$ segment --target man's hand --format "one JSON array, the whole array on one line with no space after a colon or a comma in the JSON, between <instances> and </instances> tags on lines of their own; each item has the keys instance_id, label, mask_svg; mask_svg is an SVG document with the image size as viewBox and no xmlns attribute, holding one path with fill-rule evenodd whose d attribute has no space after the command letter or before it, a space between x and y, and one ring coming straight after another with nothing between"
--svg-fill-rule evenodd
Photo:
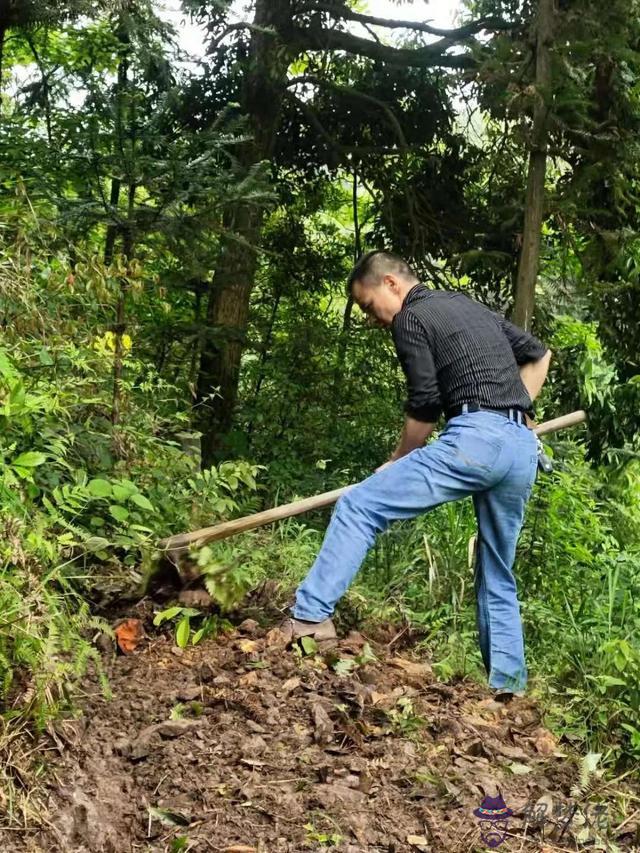
<instances>
[{"instance_id":1,"label":"man's hand","mask_svg":"<svg viewBox=\"0 0 640 853\"><path fill-rule=\"evenodd\" d=\"M404 456L416 449L423 446L435 427L435 423L428 423L416 420L407 415L405 421L402 434L396 448L388 461L374 470L376 473L382 470Z\"/></svg>"}]
</instances>

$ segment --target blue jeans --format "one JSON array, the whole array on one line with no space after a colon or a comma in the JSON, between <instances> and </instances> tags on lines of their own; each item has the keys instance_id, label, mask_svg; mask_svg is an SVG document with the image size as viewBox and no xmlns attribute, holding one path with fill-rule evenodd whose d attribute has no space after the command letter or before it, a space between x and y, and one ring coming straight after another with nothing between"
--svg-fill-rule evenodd
<instances>
[{"instance_id":1,"label":"blue jeans","mask_svg":"<svg viewBox=\"0 0 640 853\"><path fill-rule=\"evenodd\" d=\"M517 541L537 471L537 446L535 434L528 428L497 413L481 411L457 416L448 421L439 438L412 452L353 487L338 500L317 559L297 591L292 613L295 618L318 622L330 616L359 569L376 536L394 520L411 518L446 502L472 495L478 524L478 542L475 572L475 586L480 649L491 687L524 690L527 679L521 618L513 567Z\"/></svg>"}]
</instances>

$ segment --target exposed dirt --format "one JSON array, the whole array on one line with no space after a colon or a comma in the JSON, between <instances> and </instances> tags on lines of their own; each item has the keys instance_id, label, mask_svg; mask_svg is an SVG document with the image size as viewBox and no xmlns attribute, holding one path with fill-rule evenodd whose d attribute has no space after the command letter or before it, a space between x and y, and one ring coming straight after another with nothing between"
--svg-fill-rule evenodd
<instances>
[{"instance_id":1,"label":"exposed dirt","mask_svg":"<svg viewBox=\"0 0 640 853\"><path fill-rule=\"evenodd\" d=\"M81 719L58 725L51 751L42 754L48 764L46 822L25 832L0 830L2 851L73 851L79 853L194 850L239 853L333 849L340 851L486 851L473 810L499 789L513 814L501 850L575 850L595 837L594 820L586 805L606 801L604 788L578 797L579 807L570 823L571 789L579 776L575 758L542 726L538 707L530 699L515 699L505 706L492 701L484 687L464 682L454 686L438 684L426 662L413 659L409 648L399 656L380 643L369 642L377 660L363 663L364 636L353 632L334 646L309 654L284 648L280 632L247 620L233 632L181 651L166 635L145 640L131 656L108 656L106 664L114 699L106 702L97 683L89 682ZM629 820L617 834L616 847L630 850L638 841L637 821ZM620 820L609 801L605 817L611 839Z\"/></svg>"}]
</instances>

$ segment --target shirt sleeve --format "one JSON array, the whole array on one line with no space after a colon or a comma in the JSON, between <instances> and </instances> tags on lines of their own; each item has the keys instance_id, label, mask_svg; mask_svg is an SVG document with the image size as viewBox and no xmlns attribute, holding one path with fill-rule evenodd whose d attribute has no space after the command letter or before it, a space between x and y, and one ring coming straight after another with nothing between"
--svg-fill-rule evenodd
<instances>
[{"instance_id":1,"label":"shirt sleeve","mask_svg":"<svg viewBox=\"0 0 640 853\"><path fill-rule=\"evenodd\" d=\"M522 365L532 361L536 361L543 357L547 351L547 347L537 338L530 333L517 326L502 316L498 314L502 330L508 340L518 365Z\"/></svg>"},{"instance_id":2,"label":"shirt sleeve","mask_svg":"<svg viewBox=\"0 0 640 853\"><path fill-rule=\"evenodd\" d=\"M442 411L442 403L433 356L424 330L417 318L409 311L402 311L396 316L392 329L394 342L397 354L407 381L407 400L404 407L406 414L419 421L433 423L437 421Z\"/></svg>"}]
</instances>

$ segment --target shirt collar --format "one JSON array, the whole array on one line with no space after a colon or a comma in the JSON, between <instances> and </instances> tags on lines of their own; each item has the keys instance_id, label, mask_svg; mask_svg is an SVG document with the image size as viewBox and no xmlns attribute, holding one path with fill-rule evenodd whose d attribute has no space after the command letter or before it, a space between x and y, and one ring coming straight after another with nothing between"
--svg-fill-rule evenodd
<instances>
[{"instance_id":1,"label":"shirt collar","mask_svg":"<svg viewBox=\"0 0 640 853\"><path fill-rule=\"evenodd\" d=\"M428 293L428 289L423 284L419 283L411 288L406 294L401 307L401 310L419 299L426 293Z\"/></svg>"}]
</instances>

